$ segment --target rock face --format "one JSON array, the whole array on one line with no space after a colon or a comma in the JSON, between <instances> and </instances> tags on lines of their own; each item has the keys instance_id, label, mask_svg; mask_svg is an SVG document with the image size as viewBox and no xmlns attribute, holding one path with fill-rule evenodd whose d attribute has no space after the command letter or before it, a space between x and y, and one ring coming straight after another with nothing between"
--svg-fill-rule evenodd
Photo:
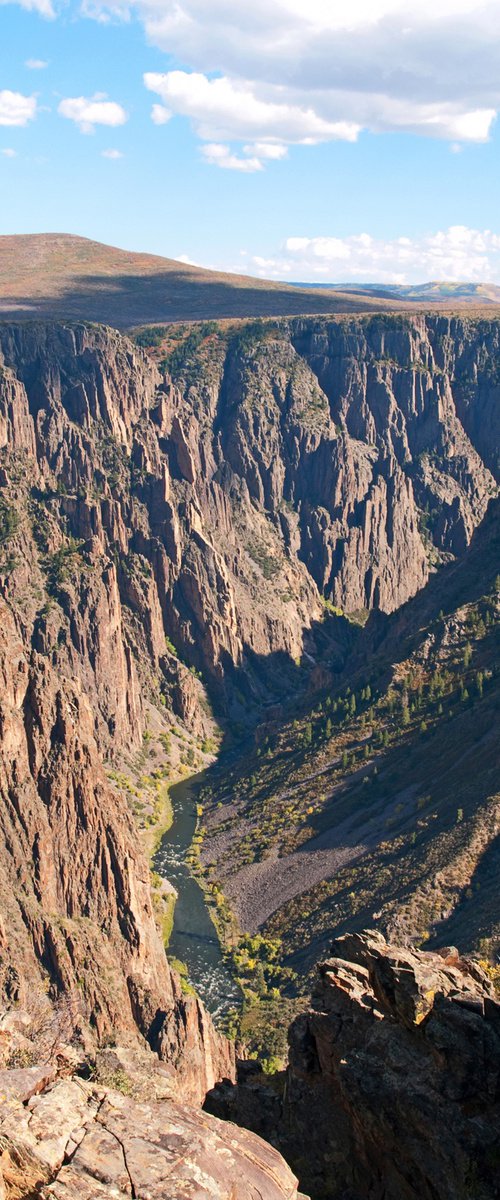
<instances>
[{"instance_id":1,"label":"rock face","mask_svg":"<svg viewBox=\"0 0 500 1200\"><path fill-rule=\"evenodd\" d=\"M83 1082L82 1078L57 1078L55 1072L35 1067L11 1071L0 1071L0 1194L4 1200L20 1200L28 1196L48 1200L89 1200L122 1197L141 1197L150 1200L204 1200L214 1196L221 1200L297 1200L297 1180L278 1153L255 1135L210 1117L200 1111L166 1098L144 1102L118 1091Z\"/></svg>"},{"instance_id":2,"label":"rock face","mask_svg":"<svg viewBox=\"0 0 500 1200\"><path fill-rule=\"evenodd\" d=\"M140 735L142 698L137 676L141 660L156 677L166 664L164 632L190 665L202 670L222 703L237 703L228 681L235 668L244 674L248 695L261 700L283 687L282 651L293 661L303 652L304 632L323 615L321 595L348 612L372 608L393 611L423 586L434 563L463 552L495 489L496 362L500 344L498 323L420 316L409 318L382 316L281 321L231 334L216 330L172 363L172 376L163 374L123 336L96 326L17 325L0 327L0 435L6 460L13 454L39 492L31 498L32 517L53 554L60 550L60 528L81 542L98 578L79 601L71 632L72 649L90 658L102 716L116 740ZM139 645L137 656L121 648L123 624ZM90 620L108 624L109 637L89 636ZM21 481L10 471L5 478L18 505ZM178 696L179 664L169 694ZM111 653L116 667L112 681L108 667Z\"/></svg>"},{"instance_id":3,"label":"rock face","mask_svg":"<svg viewBox=\"0 0 500 1200\"><path fill-rule=\"evenodd\" d=\"M57 652L50 657L23 646L22 633L8 605L1 603L0 670L2 697L0 704L0 822L2 842L0 869L0 905L3 935L0 962L0 991L4 1000L14 1005L40 1005L47 991L53 1002L62 996L71 997L73 1026L100 1041L112 1034L144 1035L177 1069L185 1097L200 1100L215 1080L232 1072L232 1054L228 1043L217 1034L196 998L183 996L175 976L170 971L153 916L147 864L140 850L137 833L125 803L111 790L104 773L94 734L94 712L78 681L57 669Z\"/></svg>"},{"instance_id":4,"label":"rock face","mask_svg":"<svg viewBox=\"0 0 500 1200\"><path fill-rule=\"evenodd\" d=\"M293 1161L308 1160L302 1178L314 1197L385 1200L464 1200L472 1196L486 1200L499 1196L500 1046L500 1005L487 978L474 962L462 960L453 948L434 954L401 949L386 943L378 933L341 937L333 948L336 956L320 966L320 982L314 1009L300 1016L292 1026L284 1118L287 1144L296 1146Z\"/></svg>"},{"instance_id":5,"label":"rock face","mask_svg":"<svg viewBox=\"0 0 500 1200\"><path fill-rule=\"evenodd\" d=\"M500 1195L498 1173L500 1098L500 1001L487 977L477 963L460 957L455 947L429 954L388 944L380 934L374 932L341 936L332 947L335 956L319 966L319 981L312 1008L296 1018L289 1030L290 1055L283 1088L269 1087L255 1063L240 1063L237 1086L222 1082L206 1099L208 1112L239 1123L270 1138L282 1150L314 1200L470 1200L493 1200Z\"/></svg>"}]
</instances>

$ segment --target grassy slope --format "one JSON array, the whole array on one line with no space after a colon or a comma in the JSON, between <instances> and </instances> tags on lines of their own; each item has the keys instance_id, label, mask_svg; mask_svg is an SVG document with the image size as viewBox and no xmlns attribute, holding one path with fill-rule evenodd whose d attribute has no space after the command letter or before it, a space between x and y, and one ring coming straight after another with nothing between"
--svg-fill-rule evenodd
<instances>
[{"instance_id":1,"label":"grassy slope","mask_svg":"<svg viewBox=\"0 0 500 1200\"><path fill-rule=\"evenodd\" d=\"M334 932L376 925L398 936L443 942L454 939L464 948L476 948L487 938L492 949L500 940L497 881L500 819L498 774L499 634L500 601L496 577L500 564L497 517L494 509L464 560L444 570L416 599L388 621L375 618L358 636L348 675L268 732L206 796L204 855L246 925L261 926L267 936L283 938L285 959L301 972L323 954Z\"/></svg>"},{"instance_id":2,"label":"grassy slope","mask_svg":"<svg viewBox=\"0 0 500 1200\"><path fill-rule=\"evenodd\" d=\"M406 300L359 295L334 291L300 289L277 283L241 276L210 271L161 257L125 251L86 239L64 234L0 236L0 316L6 319L33 317L94 320L122 328L157 322L219 318L392 310L412 307ZM425 297L427 308L433 299L431 295Z\"/></svg>"}]
</instances>

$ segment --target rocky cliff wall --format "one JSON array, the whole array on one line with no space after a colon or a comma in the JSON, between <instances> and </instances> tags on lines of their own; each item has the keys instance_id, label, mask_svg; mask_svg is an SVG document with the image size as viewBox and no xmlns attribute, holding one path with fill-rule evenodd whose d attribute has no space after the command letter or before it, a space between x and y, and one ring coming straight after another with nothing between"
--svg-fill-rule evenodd
<instances>
[{"instance_id":1,"label":"rocky cliff wall","mask_svg":"<svg viewBox=\"0 0 500 1200\"><path fill-rule=\"evenodd\" d=\"M35 516L41 526L54 523L82 541L101 569L109 557L106 598L88 597L88 604L106 603L120 642L119 622L127 619L142 642L140 659L160 672L165 630L188 664L202 670L221 702L228 703L227 680L235 666L246 675L248 695L260 702L281 685L272 657L283 650L292 660L302 655L305 631L324 614L322 596L349 613L376 607L391 612L422 587L436 564L464 551L495 490L494 474L498 471L498 323L436 317L381 317L284 321L213 332L180 348L165 375L124 337L96 326L3 326L0 337L2 372L0 431L5 453L15 453L40 490ZM133 663L118 663L116 694L105 695L112 685L101 645L91 646L105 720L114 720L113 739L139 734L141 701ZM305 648L315 657L315 638L309 633ZM83 633L75 628L71 641L83 640Z\"/></svg>"},{"instance_id":2,"label":"rocky cliff wall","mask_svg":"<svg viewBox=\"0 0 500 1200\"><path fill-rule=\"evenodd\" d=\"M336 955L322 965L314 1010L298 1018L290 1032L290 1062L285 1110L291 1143L299 1140L308 1163L306 1174L314 1196L410 1200L462 1200L474 1196L486 1200L498 1195L498 1170L500 1099L500 1005L493 988L476 963L462 959L454 948L435 954L404 950L387 944L379 934L345 936L332 947Z\"/></svg>"},{"instance_id":3,"label":"rocky cliff wall","mask_svg":"<svg viewBox=\"0 0 500 1200\"><path fill-rule=\"evenodd\" d=\"M148 866L139 845L138 833L124 800L111 788L104 773L94 734L94 712L78 678L66 673L64 654L59 663L55 649L50 655L26 645L26 633L5 602L0 603L0 629L0 823L2 847L0 869L0 993L5 1004L37 1011L66 1000L74 1033L88 1046L121 1036L134 1042L143 1037L176 1069L181 1095L199 1101L214 1081L234 1072L231 1046L215 1030L197 998L183 996L176 976L170 971L153 915Z\"/></svg>"},{"instance_id":4,"label":"rocky cliff wall","mask_svg":"<svg viewBox=\"0 0 500 1200\"><path fill-rule=\"evenodd\" d=\"M340 937L332 948L332 957L319 966L319 979L311 1008L296 1018L289 1031L290 1057L281 1101L277 1087L270 1089L257 1074L242 1073L239 1086L220 1085L207 1099L208 1111L262 1131L283 1149L313 1200L461 1200L494 1200L498 1195L500 1088L500 1004L492 984L477 963L461 958L456 948L445 948L436 955L389 945L378 932Z\"/></svg>"}]
</instances>

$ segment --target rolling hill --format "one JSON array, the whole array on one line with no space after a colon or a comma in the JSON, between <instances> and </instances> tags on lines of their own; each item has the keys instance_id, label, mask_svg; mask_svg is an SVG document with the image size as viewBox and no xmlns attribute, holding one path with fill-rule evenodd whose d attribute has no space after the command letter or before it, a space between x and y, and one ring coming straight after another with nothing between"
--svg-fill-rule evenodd
<instances>
[{"instance_id":1,"label":"rolling hill","mask_svg":"<svg viewBox=\"0 0 500 1200\"><path fill-rule=\"evenodd\" d=\"M84 319L128 329L147 324L195 320L390 311L442 308L444 302L455 309L490 306L497 300L495 289L469 285L439 285L430 284L406 289L345 285L329 288L278 283L245 276L208 270L167 258L123 250L67 233L0 236L0 319Z\"/></svg>"},{"instance_id":2,"label":"rolling hill","mask_svg":"<svg viewBox=\"0 0 500 1200\"><path fill-rule=\"evenodd\" d=\"M210 271L163 257L126 251L76 236L52 234L0 236L0 319L50 318L91 320L125 329L149 323L232 317L287 316L302 314L370 311L402 307L398 301L363 298L318 290L300 291L292 286L236 275Z\"/></svg>"}]
</instances>

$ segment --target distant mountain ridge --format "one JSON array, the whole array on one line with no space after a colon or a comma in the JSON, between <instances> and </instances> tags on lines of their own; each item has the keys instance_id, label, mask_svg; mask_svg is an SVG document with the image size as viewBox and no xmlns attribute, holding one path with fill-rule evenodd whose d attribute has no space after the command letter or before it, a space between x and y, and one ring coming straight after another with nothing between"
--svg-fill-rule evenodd
<instances>
[{"instance_id":1,"label":"distant mountain ridge","mask_svg":"<svg viewBox=\"0 0 500 1200\"><path fill-rule=\"evenodd\" d=\"M455 302L474 304L500 304L500 286L492 283L483 283L443 281L430 281L419 284L395 284L343 282L338 284L330 283L293 282L291 286L307 289L313 288L359 296L375 297L422 303L430 302L448 304Z\"/></svg>"}]
</instances>

